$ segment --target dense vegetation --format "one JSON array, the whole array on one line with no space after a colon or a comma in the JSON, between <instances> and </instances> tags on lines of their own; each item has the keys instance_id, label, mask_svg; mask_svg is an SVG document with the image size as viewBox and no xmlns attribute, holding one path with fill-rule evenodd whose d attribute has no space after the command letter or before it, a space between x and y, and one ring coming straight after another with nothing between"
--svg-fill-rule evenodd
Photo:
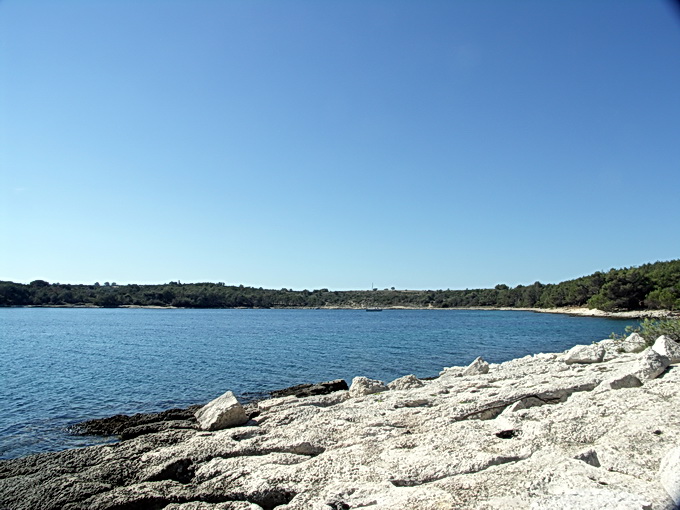
<instances>
[{"instance_id":1,"label":"dense vegetation","mask_svg":"<svg viewBox=\"0 0 680 510\"><path fill-rule=\"evenodd\" d=\"M608 311L621 310L662 309L680 310L680 259L629 268L613 269L557 284L543 284L519 285L513 288L500 284L491 289L441 290L414 291L389 289L366 291L331 291L327 289L294 291L289 289L273 290L240 286L230 286L223 283L204 283L184 284L177 282L159 285L118 285L111 283L88 285L70 285L36 280L28 284L0 281L0 306L55 305L71 305L113 307L126 305L187 307L191 308L274 307L334 307L393 306L445 308L456 307L533 307L546 308L566 306L584 306Z\"/></svg>"}]
</instances>

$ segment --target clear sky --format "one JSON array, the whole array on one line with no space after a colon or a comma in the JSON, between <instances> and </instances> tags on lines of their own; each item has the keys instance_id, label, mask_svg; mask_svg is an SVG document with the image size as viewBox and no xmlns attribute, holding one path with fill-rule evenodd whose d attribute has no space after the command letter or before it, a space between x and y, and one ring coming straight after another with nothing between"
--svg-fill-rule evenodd
<instances>
[{"instance_id":1,"label":"clear sky","mask_svg":"<svg viewBox=\"0 0 680 510\"><path fill-rule=\"evenodd\" d=\"M452 289L557 282L598 271L680 257L680 9L665 0L623 0L267 1L85 1L0 0L0 279L16 281L151 283L211 281L271 288L365 289L369 288Z\"/></svg>"}]
</instances>

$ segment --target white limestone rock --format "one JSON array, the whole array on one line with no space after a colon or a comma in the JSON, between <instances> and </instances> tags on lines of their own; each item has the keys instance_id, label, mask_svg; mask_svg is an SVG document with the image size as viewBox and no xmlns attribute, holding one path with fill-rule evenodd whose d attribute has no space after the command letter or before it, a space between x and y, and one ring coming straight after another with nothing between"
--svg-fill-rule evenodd
<instances>
[{"instance_id":1,"label":"white limestone rock","mask_svg":"<svg viewBox=\"0 0 680 510\"><path fill-rule=\"evenodd\" d=\"M177 504L179 503L172 503L164 507L164 510L262 510L262 507L253 503L242 501L233 501L218 503L209 503L197 501L198 502L192 502Z\"/></svg>"},{"instance_id":2,"label":"white limestone rock","mask_svg":"<svg viewBox=\"0 0 680 510\"><path fill-rule=\"evenodd\" d=\"M599 389L610 389L615 390L627 388L633 388L642 386L642 382L640 380L636 375L632 374L626 374L622 375L616 375L609 378L605 380L600 384Z\"/></svg>"},{"instance_id":3,"label":"white limestone rock","mask_svg":"<svg viewBox=\"0 0 680 510\"><path fill-rule=\"evenodd\" d=\"M207 404L194 413L200 428L203 430L213 431L245 424L249 420L243 408L231 391L227 392Z\"/></svg>"},{"instance_id":4,"label":"white limestone rock","mask_svg":"<svg viewBox=\"0 0 680 510\"><path fill-rule=\"evenodd\" d=\"M557 495L542 496L531 503L530 510L572 510L576 509L583 510L652 510L652 506L649 501L639 496L623 491L601 488L603 489L573 489Z\"/></svg>"},{"instance_id":5,"label":"white limestone rock","mask_svg":"<svg viewBox=\"0 0 680 510\"><path fill-rule=\"evenodd\" d=\"M349 391L349 397L358 397L390 390L383 381L370 379L366 377L361 376L353 378Z\"/></svg>"},{"instance_id":6,"label":"white limestone rock","mask_svg":"<svg viewBox=\"0 0 680 510\"><path fill-rule=\"evenodd\" d=\"M609 338L610 339L605 339L598 342L597 343L603 347L608 351L610 350L614 350L618 347L619 347L621 352L624 350L621 348L621 341Z\"/></svg>"},{"instance_id":7,"label":"white limestone rock","mask_svg":"<svg viewBox=\"0 0 680 510\"><path fill-rule=\"evenodd\" d=\"M620 342L620 346L624 353L636 353L641 352L646 349L647 345L643 337L637 333L633 333Z\"/></svg>"},{"instance_id":8,"label":"white limestone rock","mask_svg":"<svg viewBox=\"0 0 680 510\"><path fill-rule=\"evenodd\" d=\"M531 396L529 396L518 401L508 408L507 407L508 412L517 412L521 410L526 409L537 406L545 405L545 401L543 401L538 398Z\"/></svg>"},{"instance_id":9,"label":"white limestone rock","mask_svg":"<svg viewBox=\"0 0 680 510\"><path fill-rule=\"evenodd\" d=\"M485 374L489 373L489 364L481 357L477 357L462 373L463 376L471 376Z\"/></svg>"},{"instance_id":10,"label":"white limestone rock","mask_svg":"<svg viewBox=\"0 0 680 510\"><path fill-rule=\"evenodd\" d=\"M453 508L454 500L451 495L440 489L433 487L399 487L387 482L363 482L352 484L332 484L325 492L323 497L324 505L312 507L316 510L330 510L356 508L369 508L373 510L393 510L397 509L412 510L440 510Z\"/></svg>"},{"instance_id":11,"label":"white limestone rock","mask_svg":"<svg viewBox=\"0 0 680 510\"><path fill-rule=\"evenodd\" d=\"M670 359L670 363L680 363L680 344L666 336L662 335L663 336L658 337L654 344L653 343L652 349L660 355L668 357Z\"/></svg>"},{"instance_id":12,"label":"white limestone rock","mask_svg":"<svg viewBox=\"0 0 680 510\"><path fill-rule=\"evenodd\" d=\"M401 390L421 387L425 384L414 375L410 374L399 378L391 382L387 385L390 390Z\"/></svg>"},{"instance_id":13,"label":"white limestone rock","mask_svg":"<svg viewBox=\"0 0 680 510\"><path fill-rule=\"evenodd\" d=\"M670 360L667 356L662 355L650 348L640 354L638 368L634 374L642 383L654 379L663 373L670 364Z\"/></svg>"},{"instance_id":14,"label":"white limestone rock","mask_svg":"<svg viewBox=\"0 0 680 510\"><path fill-rule=\"evenodd\" d=\"M547 361L551 361L555 360L558 356L554 353L538 353L533 356L534 358L543 360Z\"/></svg>"},{"instance_id":15,"label":"white limestone rock","mask_svg":"<svg viewBox=\"0 0 680 510\"><path fill-rule=\"evenodd\" d=\"M620 356L625 352L623 348L620 340L610 339L606 339L597 343L601 346L605 349L605 355L602 362L610 361Z\"/></svg>"},{"instance_id":16,"label":"white limestone rock","mask_svg":"<svg viewBox=\"0 0 680 510\"><path fill-rule=\"evenodd\" d=\"M439 376L442 377L461 377L465 368L466 367L459 367L455 366L453 367L444 367L444 369L443 370L439 372Z\"/></svg>"},{"instance_id":17,"label":"white limestone rock","mask_svg":"<svg viewBox=\"0 0 680 510\"><path fill-rule=\"evenodd\" d=\"M605 349L605 356L603 361L609 361L622 355L642 352L648 347L643 337L637 333L633 333L624 339L606 339L597 343Z\"/></svg>"},{"instance_id":18,"label":"white limestone rock","mask_svg":"<svg viewBox=\"0 0 680 510\"><path fill-rule=\"evenodd\" d=\"M599 344L595 344L591 345L579 345L575 346L568 351L564 359L565 364L584 364L599 363L603 361L605 354L605 348Z\"/></svg>"},{"instance_id":19,"label":"white limestone rock","mask_svg":"<svg viewBox=\"0 0 680 510\"><path fill-rule=\"evenodd\" d=\"M680 507L680 447L677 447L670 450L662 459L659 470L659 474L662 485L668 494L677 506Z\"/></svg>"}]
</instances>

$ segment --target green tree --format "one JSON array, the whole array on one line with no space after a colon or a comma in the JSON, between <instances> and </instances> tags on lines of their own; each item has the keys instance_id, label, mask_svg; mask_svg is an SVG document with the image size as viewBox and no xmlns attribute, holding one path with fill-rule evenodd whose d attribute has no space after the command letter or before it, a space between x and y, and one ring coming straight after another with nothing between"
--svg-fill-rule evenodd
<instances>
[{"instance_id":1,"label":"green tree","mask_svg":"<svg viewBox=\"0 0 680 510\"><path fill-rule=\"evenodd\" d=\"M94 304L101 307L108 308L118 307L121 303L116 294L112 292L105 292L96 297Z\"/></svg>"},{"instance_id":2,"label":"green tree","mask_svg":"<svg viewBox=\"0 0 680 510\"><path fill-rule=\"evenodd\" d=\"M612 274L596 295L589 299L588 303L588 307L601 309L606 311L623 310L636 310L642 308L645 298L652 288L652 283L643 273L634 269L618 271Z\"/></svg>"}]
</instances>

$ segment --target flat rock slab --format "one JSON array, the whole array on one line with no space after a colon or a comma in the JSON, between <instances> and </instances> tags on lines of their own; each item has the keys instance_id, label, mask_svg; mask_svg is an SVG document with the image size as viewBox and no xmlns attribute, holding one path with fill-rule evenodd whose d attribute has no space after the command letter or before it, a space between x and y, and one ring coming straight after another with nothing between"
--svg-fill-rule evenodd
<instances>
[{"instance_id":1,"label":"flat rock slab","mask_svg":"<svg viewBox=\"0 0 680 510\"><path fill-rule=\"evenodd\" d=\"M668 451L662 460L659 469L661 482L667 492L674 502L676 506L680 507L680 447L676 447Z\"/></svg>"},{"instance_id":2,"label":"flat rock slab","mask_svg":"<svg viewBox=\"0 0 680 510\"><path fill-rule=\"evenodd\" d=\"M89 420L73 426L72 431L77 434L101 435L105 436L112 435L121 435L127 429L140 426L164 422L181 420L192 422L196 421L194 414L201 406L193 406L183 409L172 409L156 413L140 413L132 415L128 415L120 414L105 418Z\"/></svg>"}]
</instances>

